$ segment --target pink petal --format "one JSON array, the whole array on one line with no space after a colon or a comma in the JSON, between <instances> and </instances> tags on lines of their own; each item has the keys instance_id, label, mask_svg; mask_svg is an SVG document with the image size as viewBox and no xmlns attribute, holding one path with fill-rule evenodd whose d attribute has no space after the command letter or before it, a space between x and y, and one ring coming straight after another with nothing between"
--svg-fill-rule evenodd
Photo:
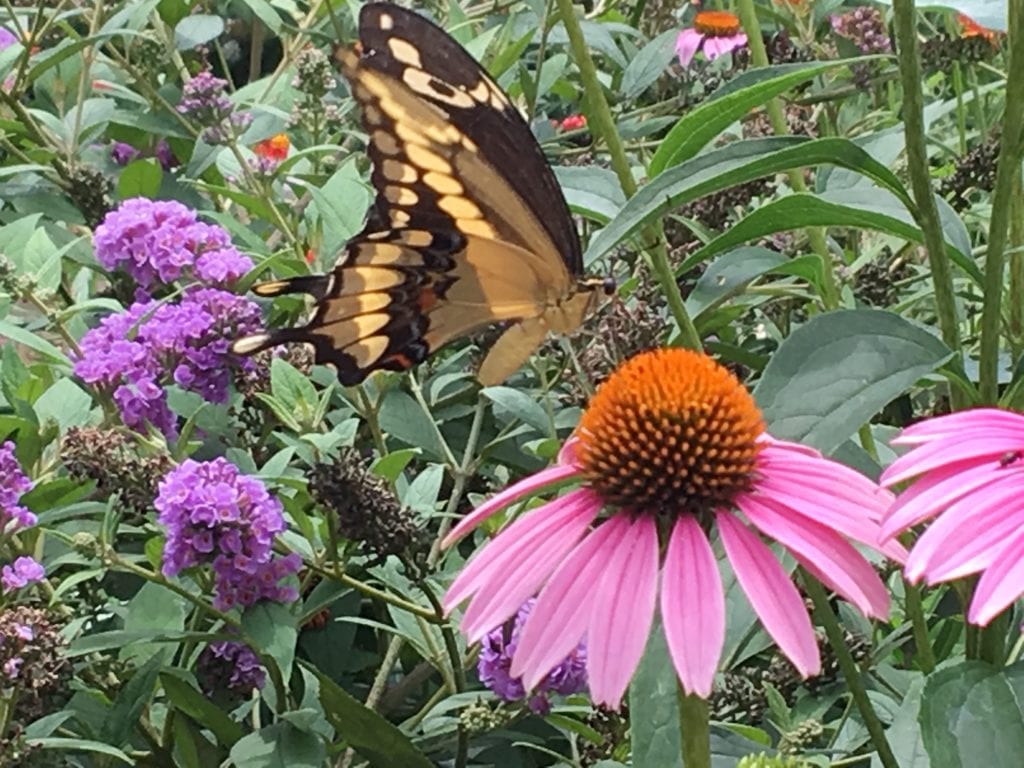
<instances>
[{"instance_id":1,"label":"pink petal","mask_svg":"<svg viewBox=\"0 0 1024 768\"><path fill-rule=\"evenodd\" d=\"M906 551L899 542L892 541L882 544L880 525L865 513L865 507L846 500L837 486L834 494L806 483L802 485L794 478L784 478L778 473L758 479L752 491L737 497L736 504L742 508L747 499L769 499L804 519L823 524L851 539L878 550L901 563L906 558Z\"/></svg>"},{"instance_id":2,"label":"pink petal","mask_svg":"<svg viewBox=\"0 0 1024 768\"><path fill-rule=\"evenodd\" d=\"M693 517L684 514L678 519L671 533L665 557L661 596L661 615L671 657L683 687L689 693L705 698L710 696L725 637L725 598L716 558L704 532Z\"/></svg>"},{"instance_id":3,"label":"pink petal","mask_svg":"<svg viewBox=\"0 0 1024 768\"><path fill-rule=\"evenodd\" d=\"M538 546L553 539L561 547L574 536L580 537L600 509L600 501L593 492L587 489L579 489L529 512L510 525L476 554L464 568L448 589L443 602L447 613L469 596L496 583L501 583L507 570ZM575 543L570 540L569 549Z\"/></svg>"},{"instance_id":4,"label":"pink petal","mask_svg":"<svg viewBox=\"0 0 1024 768\"><path fill-rule=\"evenodd\" d=\"M1000 548L1006 541L1006 535L1015 532L1024 520L1019 510L1019 501L1024 495L1024 477L1015 473L1006 477L1009 481L980 488L959 500L943 512L929 527L915 544L906 567L906 577L912 582L918 582L924 575L932 584L939 580L939 575L933 570L937 565L939 573L951 567L956 569L966 561L993 547Z\"/></svg>"},{"instance_id":5,"label":"pink petal","mask_svg":"<svg viewBox=\"0 0 1024 768\"><path fill-rule=\"evenodd\" d=\"M729 512L718 512L716 518L723 545L740 585L766 630L804 678L820 673L820 657L814 632L802 598L787 574L768 547Z\"/></svg>"},{"instance_id":6,"label":"pink petal","mask_svg":"<svg viewBox=\"0 0 1024 768\"><path fill-rule=\"evenodd\" d=\"M442 547L447 548L487 519L512 503L533 493L547 486L575 476L579 470L574 466L555 465L540 471L508 487L483 503L458 523L442 542Z\"/></svg>"},{"instance_id":7,"label":"pink petal","mask_svg":"<svg viewBox=\"0 0 1024 768\"><path fill-rule=\"evenodd\" d=\"M952 538L944 542L931 559L926 571L921 574L932 584L953 580L977 573L987 568L1000 557L1013 535L1021 528L1020 519L1024 509L1018 504L1013 508L1005 511L1014 513L1012 517L1007 517L1002 510L987 510L991 515L979 513L974 519L976 524L986 525L988 516L994 518L990 527L978 528L978 535Z\"/></svg>"},{"instance_id":8,"label":"pink petal","mask_svg":"<svg viewBox=\"0 0 1024 768\"><path fill-rule=\"evenodd\" d=\"M677 38L675 47L679 60L680 65L685 68L690 65L705 36L693 29L684 29L679 34Z\"/></svg>"},{"instance_id":9,"label":"pink petal","mask_svg":"<svg viewBox=\"0 0 1024 768\"><path fill-rule=\"evenodd\" d=\"M657 592L659 561L657 525L653 516L644 514L639 516L618 542L592 598L594 603L587 635L587 668L591 697L594 703L617 709L643 654L649 636L654 614Z\"/></svg>"},{"instance_id":10,"label":"pink petal","mask_svg":"<svg viewBox=\"0 0 1024 768\"><path fill-rule=\"evenodd\" d=\"M522 677L527 690L533 688L553 667L559 663L576 647L586 631L594 604L592 594L629 525L628 516L619 513L597 527L570 553L542 590L524 625L510 669L512 677Z\"/></svg>"},{"instance_id":11,"label":"pink petal","mask_svg":"<svg viewBox=\"0 0 1024 768\"><path fill-rule=\"evenodd\" d=\"M1016 450L1022 447L1021 435L998 435L986 433L979 435L962 434L956 441L939 441L919 446L898 459L882 473L881 483L887 487L951 464L972 459L977 461L990 460L996 463L1002 455Z\"/></svg>"},{"instance_id":12,"label":"pink petal","mask_svg":"<svg viewBox=\"0 0 1024 768\"><path fill-rule=\"evenodd\" d=\"M743 33L730 36L710 37L706 38L703 48L703 52L709 61L714 59L721 55L725 54L743 47L747 44L747 36Z\"/></svg>"},{"instance_id":13,"label":"pink petal","mask_svg":"<svg viewBox=\"0 0 1024 768\"><path fill-rule=\"evenodd\" d=\"M968 614L968 621L977 625L986 626L1024 593L1024 530L1009 541L1004 551L1000 554L995 563L986 570L979 581Z\"/></svg>"},{"instance_id":14,"label":"pink petal","mask_svg":"<svg viewBox=\"0 0 1024 768\"><path fill-rule=\"evenodd\" d=\"M996 463L987 460L980 464L973 460L955 463L928 473L917 480L899 496L884 518L881 532L883 539L892 537L934 516L953 503L978 489L992 484L1005 482L1018 475L1019 470L1001 467Z\"/></svg>"},{"instance_id":15,"label":"pink petal","mask_svg":"<svg viewBox=\"0 0 1024 768\"><path fill-rule=\"evenodd\" d=\"M911 444L946 438L955 438L965 429L1015 429L1019 434L1024 435L1024 415L996 408L975 408L924 420L903 430L894 442L898 444Z\"/></svg>"},{"instance_id":16,"label":"pink petal","mask_svg":"<svg viewBox=\"0 0 1024 768\"><path fill-rule=\"evenodd\" d=\"M519 542L514 542L511 547L513 554L504 566L490 569L491 579L474 596L463 617L462 630L470 642L475 642L515 613L529 597L535 595L551 573L558 567L584 534L600 509L600 503L595 504L592 498L584 498L572 507L572 512L558 529L549 528L549 533L526 546L517 546Z\"/></svg>"},{"instance_id":17,"label":"pink petal","mask_svg":"<svg viewBox=\"0 0 1024 768\"><path fill-rule=\"evenodd\" d=\"M889 595L888 590L870 564L855 548L826 526L807 520L794 521L767 501L763 503L748 497L740 507L747 517L762 533L784 545L804 565L814 572L823 583L858 607L863 615L882 619L889 614Z\"/></svg>"}]
</instances>

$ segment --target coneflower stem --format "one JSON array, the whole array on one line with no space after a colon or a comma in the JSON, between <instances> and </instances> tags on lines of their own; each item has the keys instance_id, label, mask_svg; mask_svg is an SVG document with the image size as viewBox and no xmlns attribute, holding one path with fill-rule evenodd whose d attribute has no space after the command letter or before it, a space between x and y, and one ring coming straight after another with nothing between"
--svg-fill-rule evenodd
<instances>
[{"instance_id":1,"label":"coneflower stem","mask_svg":"<svg viewBox=\"0 0 1024 768\"><path fill-rule=\"evenodd\" d=\"M854 701L868 731L880 761L885 768L900 768L886 737L884 727L875 712L867 695L859 669L846 644L842 630L830 605L825 591L820 582L801 567L800 572L805 590L811 598L814 605L814 614L818 623L822 625Z\"/></svg>"},{"instance_id":2,"label":"coneflower stem","mask_svg":"<svg viewBox=\"0 0 1024 768\"><path fill-rule=\"evenodd\" d=\"M626 198L633 197L637 188L630 163L599 79L571 0L557 0L559 13L566 30L574 60L579 69L588 108L588 124L592 132L603 140L608 148L611 164ZM654 272L680 333L682 345L698 351L702 349L701 339L687 311L673 270L669 262L664 234L660 224L648 226L643 235Z\"/></svg>"},{"instance_id":3,"label":"coneflower stem","mask_svg":"<svg viewBox=\"0 0 1024 768\"><path fill-rule=\"evenodd\" d=\"M1008 301L1010 346L1012 359L1017 360L1024 351L1024 186L1018 173L1011 200L1011 214L1009 238L1009 292Z\"/></svg>"},{"instance_id":4,"label":"coneflower stem","mask_svg":"<svg viewBox=\"0 0 1024 768\"><path fill-rule=\"evenodd\" d=\"M954 292L952 271L946 253L946 246L930 176L923 109L922 72L916 25L917 19L914 0L893 0L894 24L903 90L903 115L908 169L916 210L916 220L923 233L932 279L938 323L943 340L951 350L958 353L961 347ZM963 393L955 388L950 388L950 397L955 409L967 405Z\"/></svg>"},{"instance_id":5,"label":"coneflower stem","mask_svg":"<svg viewBox=\"0 0 1024 768\"><path fill-rule=\"evenodd\" d=\"M679 707L681 750L684 768L711 768L709 709L708 703L704 698L686 693L679 687Z\"/></svg>"},{"instance_id":6,"label":"coneflower stem","mask_svg":"<svg viewBox=\"0 0 1024 768\"><path fill-rule=\"evenodd\" d=\"M981 329L979 376L979 391L982 404L992 404L998 401L999 344L1002 327L1002 294L1004 278L1005 251L1014 191L1020 171L1021 126L1024 121L1024 0L1009 0L1008 11L1009 64L1007 72L1005 105L995 183L991 199L991 210L984 269L983 302Z\"/></svg>"},{"instance_id":7,"label":"coneflower stem","mask_svg":"<svg viewBox=\"0 0 1024 768\"><path fill-rule=\"evenodd\" d=\"M808 240L821 261L821 298L826 309L836 309L840 303L840 294L823 229L815 227L807 229ZM738 0L737 9L741 24L748 40L752 62L755 67L766 67L770 64L753 0ZM765 104L774 135L782 136L789 135L788 125L781 101L777 98L772 98ZM794 192L806 192L807 188L802 169L793 169L787 173L790 186Z\"/></svg>"},{"instance_id":8,"label":"coneflower stem","mask_svg":"<svg viewBox=\"0 0 1024 768\"><path fill-rule=\"evenodd\" d=\"M921 587L904 582L905 597L904 604L904 610L911 623L915 646L915 658L918 667L924 674L930 674L935 666L935 660L928 631L927 619L922 608Z\"/></svg>"}]
</instances>

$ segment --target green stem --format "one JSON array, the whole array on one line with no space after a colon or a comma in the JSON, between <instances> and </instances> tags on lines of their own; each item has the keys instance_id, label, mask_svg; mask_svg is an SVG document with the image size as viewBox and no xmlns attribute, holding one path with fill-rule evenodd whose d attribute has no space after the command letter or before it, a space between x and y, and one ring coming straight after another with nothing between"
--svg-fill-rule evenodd
<instances>
[{"instance_id":1,"label":"green stem","mask_svg":"<svg viewBox=\"0 0 1024 768\"><path fill-rule=\"evenodd\" d=\"M836 309L840 302L840 292L833 268L823 228L814 227L808 229L808 238L812 248L820 259L821 273L821 284L820 288L822 301L827 309ZM755 67L766 67L770 64L762 35L753 0L738 0L737 7L742 26L747 37L751 55L751 61ZM776 97L767 102L766 109L775 135L783 136L789 134L788 125L781 100ZM802 169L793 169L787 173L790 186L797 193L808 191Z\"/></svg>"},{"instance_id":2,"label":"green stem","mask_svg":"<svg viewBox=\"0 0 1024 768\"><path fill-rule=\"evenodd\" d=\"M800 572L805 590L813 601L815 618L824 629L830 645L836 657L848 687L868 731L880 761L884 768L900 768L887 740L883 726L872 706L866 692L860 672L845 642L842 630L830 605L824 588L814 577L801 568Z\"/></svg>"},{"instance_id":3,"label":"green stem","mask_svg":"<svg viewBox=\"0 0 1024 768\"><path fill-rule=\"evenodd\" d=\"M559 12L567 33L571 50L581 78L588 107L588 124L595 136L599 136L608 148L612 167L627 198L633 197L637 189L630 163L588 49L571 0L557 0ZM661 224L657 224L646 229L644 242L651 244L648 248L651 263L670 310L678 326L683 346L698 350L702 348L701 339L687 311L673 270L670 264Z\"/></svg>"},{"instance_id":4,"label":"green stem","mask_svg":"<svg viewBox=\"0 0 1024 768\"><path fill-rule=\"evenodd\" d=\"M982 404L996 403L998 397L998 370L999 338L1001 331L1001 302L1004 278L1005 254L1013 192L1020 169L1021 126L1024 121L1024 0L1010 0L1008 10L1009 64L1007 74L1005 108L1002 125L1001 144L994 188L991 200L991 210L984 273L979 375L979 391Z\"/></svg>"},{"instance_id":5,"label":"green stem","mask_svg":"<svg viewBox=\"0 0 1024 768\"><path fill-rule=\"evenodd\" d=\"M930 674L936 664L928 630L927 619L922 608L921 587L904 582L905 597L904 608L907 616L911 621L914 640L916 648L915 659L920 670L926 674Z\"/></svg>"},{"instance_id":6,"label":"green stem","mask_svg":"<svg viewBox=\"0 0 1024 768\"><path fill-rule=\"evenodd\" d=\"M710 768L711 763L709 708L707 701L699 696L684 693L680 686L678 699L682 755L684 768Z\"/></svg>"},{"instance_id":7,"label":"green stem","mask_svg":"<svg viewBox=\"0 0 1024 768\"><path fill-rule=\"evenodd\" d=\"M957 353L961 348L954 292L952 272L946 253L945 241L930 178L923 107L924 99L922 90L923 74L921 69L914 0L893 0L895 32L899 51L899 62L904 95L903 110L908 169L916 207L916 220L923 232L932 276L938 322L942 337L949 348ZM961 408L966 404L963 395L953 388L949 394L955 408Z\"/></svg>"},{"instance_id":8,"label":"green stem","mask_svg":"<svg viewBox=\"0 0 1024 768\"><path fill-rule=\"evenodd\" d=\"M1017 360L1024 352L1024 187L1018 174L1011 200L1011 216L1009 238L1009 294L1008 298L1009 324L1009 339L1013 361Z\"/></svg>"},{"instance_id":9,"label":"green stem","mask_svg":"<svg viewBox=\"0 0 1024 768\"><path fill-rule=\"evenodd\" d=\"M989 663L995 667L1002 667L1005 661L1006 649L1006 640L1009 623L1009 611L1004 611L989 624L980 629L979 658Z\"/></svg>"}]
</instances>

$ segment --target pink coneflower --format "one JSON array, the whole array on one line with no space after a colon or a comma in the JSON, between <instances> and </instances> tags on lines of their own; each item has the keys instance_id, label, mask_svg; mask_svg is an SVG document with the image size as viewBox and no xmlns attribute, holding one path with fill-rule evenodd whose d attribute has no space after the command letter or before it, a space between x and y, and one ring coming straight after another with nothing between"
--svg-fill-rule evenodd
<instances>
[{"instance_id":1,"label":"pink coneflower","mask_svg":"<svg viewBox=\"0 0 1024 768\"><path fill-rule=\"evenodd\" d=\"M585 637L590 691L594 702L617 707L645 648L660 590L660 611L674 666L686 691L708 697L725 640L725 601L713 541L717 540L764 627L804 677L819 672L820 660L814 632L800 592L758 532L784 546L806 569L869 616L887 615L889 596L878 575L847 539L873 547L879 539L879 522L893 497L860 474L805 447L769 438L751 395L728 370L702 354L679 348L642 353L624 364L602 385L582 417L576 437L563 446L557 464L504 490L469 514L445 539L450 544L508 505L552 484L576 480L579 487L518 518L475 555L444 596L448 611L469 598L461 628L475 642L515 613L528 597L540 594L524 626L509 672L531 689ZM899 560L906 553L894 542L886 551Z\"/></svg>"},{"instance_id":2,"label":"pink coneflower","mask_svg":"<svg viewBox=\"0 0 1024 768\"><path fill-rule=\"evenodd\" d=\"M705 11L698 12L694 18L692 28L681 30L676 41L676 50L681 67L688 67L699 49L709 61L747 45L747 36L742 30L739 19L735 14L725 11Z\"/></svg>"},{"instance_id":3,"label":"pink coneflower","mask_svg":"<svg viewBox=\"0 0 1024 768\"><path fill-rule=\"evenodd\" d=\"M909 452L896 460L882 475L882 483L889 487L915 478L883 519L882 535L889 538L928 519L936 518L915 543L906 562L905 577L914 584L925 579L930 585L981 573L967 618L973 624L985 626L1024 593L1024 462L1024 415L991 408L964 411L923 421L904 430L892 443L913 446Z\"/></svg>"}]
</instances>

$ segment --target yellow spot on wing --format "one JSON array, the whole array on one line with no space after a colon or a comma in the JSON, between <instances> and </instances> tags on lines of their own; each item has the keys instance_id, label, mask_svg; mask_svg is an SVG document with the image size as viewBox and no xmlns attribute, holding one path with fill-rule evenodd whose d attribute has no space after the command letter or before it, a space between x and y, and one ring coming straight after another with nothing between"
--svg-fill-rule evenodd
<instances>
[{"instance_id":1,"label":"yellow spot on wing","mask_svg":"<svg viewBox=\"0 0 1024 768\"><path fill-rule=\"evenodd\" d=\"M423 181L437 193L441 195L462 195L465 189L458 180L449 175L435 172L428 172L424 177Z\"/></svg>"},{"instance_id":2,"label":"yellow spot on wing","mask_svg":"<svg viewBox=\"0 0 1024 768\"><path fill-rule=\"evenodd\" d=\"M346 348L345 352L352 357L359 368L366 368L378 360L384 352L390 342L388 336L373 336L364 339Z\"/></svg>"},{"instance_id":3,"label":"yellow spot on wing","mask_svg":"<svg viewBox=\"0 0 1024 768\"><path fill-rule=\"evenodd\" d=\"M436 172L451 175L453 169L451 165L440 155L424 147L417 145L411 145L406 147L406 153L410 161L423 170Z\"/></svg>"},{"instance_id":4,"label":"yellow spot on wing","mask_svg":"<svg viewBox=\"0 0 1024 768\"><path fill-rule=\"evenodd\" d=\"M482 219L483 215L480 209L471 201L465 197L450 195L440 197L437 204L440 209L454 218L458 220L467 219Z\"/></svg>"},{"instance_id":5,"label":"yellow spot on wing","mask_svg":"<svg viewBox=\"0 0 1024 768\"><path fill-rule=\"evenodd\" d=\"M457 222L458 229L465 234L469 234L491 239L496 239L496 232L492 225L482 219L464 219Z\"/></svg>"},{"instance_id":6,"label":"yellow spot on wing","mask_svg":"<svg viewBox=\"0 0 1024 768\"><path fill-rule=\"evenodd\" d=\"M373 143L383 155L396 155L401 151L401 147L393 135L383 130L375 130L372 135L372 139Z\"/></svg>"},{"instance_id":7,"label":"yellow spot on wing","mask_svg":"<svg viewBox=\"0 0 1024 768\"><path fill-rule=\"evenodd\" d=\"M366 293L329 300L326 304L326 308L322 320L324 324L328 324L356 316L380 311L389 306L392 300L389 294L382 292Z\"/></svg>"},{"instance_id":8,"label":"yellow spot on wing","mask_svg":"<svg viewBox=\"0 0 1024 768\"><path fill-rule=\"evenodd\" d=\"M382 170L385 176L391 181L403 183L411 183L418 181L418 174L415 168L408 164L392 159L385 159L382 165Z\"/></svg>"},{"instance_id":9,"label":"yellow spot on wing","mask_svg":"<svg viewBox=\"0 0 1024 768\"><path fill-rule=\"evenodd\" d=\"M417 68L422 68L422 63L418 49L408 41L401 38L394 37L388 40L388 46L395 59L404 64Z\"/></svg>"},{"instance_id":10,"label":"yellow spot on wing","mask_svg":"<svg viewBox=\"0 0 1024 768\"><path fill-rule=\"evenodd\" d=\"M427 72L421 69L409 68L403 72L403 81L416 92L459 108L465 109L473 107L476 102L468 93L454 88L450 93L438 89L433 82L434 78Z\"/></svg>"},{"instance_id":11,"label":"yellow spot on wing","mask_svg":"<svg viewBox=\"0 0 1024 768\"><path fill-rule=\"evenodd\" d=\"M394 24L393 18L390 14L384 13L379 17L379 23L381 29L386 31L392 29Z\"/></svg>"},{"instance_id":12,"label":"yellow spot on wing","mask_svg":"<svg viewBox=\"0 0 1024 768\"><path fill-rule=\"evenodd\" d=\"M408 206L416 205L419 201L419 196L411 188L389 185L384 188L384 194L387 200L395 205Z\"/></svg>"},{"instance_id":13,"label":"yellow spot on wing","mask_svg":"<svg viewBox=\"0 0 1024 768\"><path fill-rule=\"evenodd\" d=\"M401 284L405 279L402 273L395 270L370 266L358 266L344 271L343 280L341 287L342 295L348 295L385 290Z\"/></svg>"}]
</instances>

